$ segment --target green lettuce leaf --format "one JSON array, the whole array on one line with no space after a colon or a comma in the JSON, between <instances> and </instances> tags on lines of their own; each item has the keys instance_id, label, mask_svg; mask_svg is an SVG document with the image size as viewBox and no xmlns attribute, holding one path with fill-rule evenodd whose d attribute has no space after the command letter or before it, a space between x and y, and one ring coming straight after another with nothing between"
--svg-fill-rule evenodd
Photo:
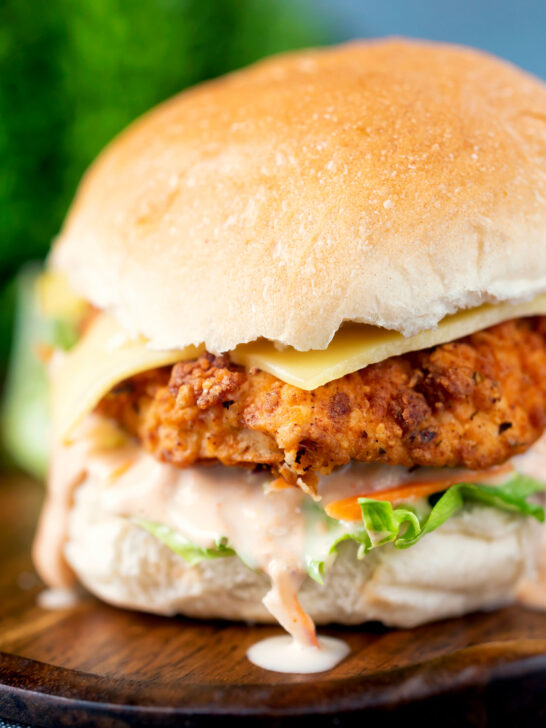
<instances>
[{"instance_id":1,"label":"green lettuce leaf","mask_svg":"<svg viewBox=\"0 0 546 728\"><path fill-rule=\"evenodd\" d=\"M468 483L460 483L452 486L442 494L435 504L431 506L422 502L393 506L390 502L364 498L359 499L363 522L357 524L345 522L329 517L322 507L309 499L303 506L305 525L305 564L308 575L319 583L323 583L325 572L335 558L340 543L350 540L358 544L357 558L361 558L372 549L391 543L397 548L406 548L414 544L426 534L436 529L468 504L477 503L526 516L532 516L543 523L545 516L543 507L527 499L534 494L546 490L546 484L523 475L517 475L499 487ZM179 555L191 566L203 560L237 555L224 539L219 538L214 548L203 548L196 545L168 526L143 519L134 519L135 522Z\"/></svg>"},{"instance_id":2,"label":"green lettuce leaf","mask_svg":"<svg viewBox=\"0 0 546 728\"><path fill-rule=\"evenodd\" d=\"M349 524L331 518L315 503L308 504L304 510L306 529L305 561L308 575L322 584L325 571L335 556L340 542L353 539L359 546L357 557L361 558L372 549L391 542L398 549L410 547L426 534L435 530L469 503L478 503L525 516L531 516L541 522L545 519L544 509L539 505L527 499L532 495L546 490L546 483L539 482L530 477L518 474L502 485L491 486L469 483L459 483L447 489L433 506L425 509L407 504L392 505L389 501L380 501L369 498L359 498L362 517L362 524Z\"/></svg>"},{"instance_id":3,"label":"green lettuce leaf","mask_svg":"<svg viewBox=\"0 0 546 728\"><path fill-rule=\"evenodd\" d=\"M190 566L192 566L204 560L234 556L236 552L228 546L222 538L218 540L214 548L203 548L198 546L185 538L178 532L165 525L144 519L132 519L135 523L143 528L173 551L183 558Z\"/></svg>"},{"instance_id":4,"label":"green lettuce leaf","mask_svg":"<svg viewBox=\"0 0 546 728\"><path fill-rule=\"evenodd\" d=\"M452 516L462 509L467 502L479 503L507 511L533 517L542 523L545 517L544 510L540 505L527 500L532 494L546 490L546 485L526 476L519 474L500 486L489 486L476 484L460 483L452 486L441 496L428 515L418 525L416 529L408 529L402 532L396 527L390 530L389 538L381 543L392 541L397 548L405 548L414 544L424 535L436 529ZM368 522L373 523L377 517L372 514L377 511L378 501L363 498L359 499L364 523L368 529ZM390 503L384 502L380 505L390 507L382 510L384 517L388 519L390 513L395 514L398 508L393 509Z\"/></svg>"},{"instance_id":5,"label":"green lettuce leaf","mask_svg":"<svg viewBox=\"0 0 546 728\"><path fill-rule=\"evenodd\" d=\"M338 544L347 539L358 540L358 532L351 533L344 523L328 516L318 504L310 500L305 500L302 510L305 524L305 534L304 557L306 570L309 576L319 583L323 584L323 579L327 566L327 561L335 558L336 548Z\"/></svg>"}]
</instances>

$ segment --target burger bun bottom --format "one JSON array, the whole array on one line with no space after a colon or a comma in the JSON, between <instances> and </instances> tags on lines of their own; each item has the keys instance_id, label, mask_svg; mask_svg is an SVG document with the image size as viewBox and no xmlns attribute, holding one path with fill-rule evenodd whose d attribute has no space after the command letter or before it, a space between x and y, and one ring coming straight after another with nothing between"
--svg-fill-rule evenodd
<instances>
[{"instance_id":1,"label":"burger bun bottom","mask_svg":"<svg viewBox=\"0 0 546 728\"><path fill-rule=\"evenodd\" d=\"M356 545L351 542L341 544L337 558L326 574L323 586L307 577L300 590L301 605L318 624L334 623L357 624L376 619L389 626L409 628L434 620L462 615L471 611L492 609L514 601L517 586L521 579L532 576L545 528L528 518L480 506L468 508L408 549L398 550L390 544L376 549L359 561L356 557ZM257 622L275 621L261 602L269 588L268 576L250 570L236 557L207 560L191 567L179 556L129 519L111 515L101 508L96 484L88 478L78 488L70 518L69 539L65 548L66 558L80 580L90 591L105 601L123 607L167 615L181 614L196 618L216 618Z\"/></svg>"}]
</instances>

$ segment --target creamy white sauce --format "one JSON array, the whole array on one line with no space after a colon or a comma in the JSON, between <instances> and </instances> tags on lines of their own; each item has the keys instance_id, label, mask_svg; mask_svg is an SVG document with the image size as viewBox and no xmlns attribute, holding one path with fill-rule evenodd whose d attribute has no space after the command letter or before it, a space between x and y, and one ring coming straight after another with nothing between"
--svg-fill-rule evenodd
<instances>
[{"instance_id":1,"label":"creamy white sauce","mask_svg":"<svg viewBox=\"0 0 546 728\"><path fill-rule=\"evenodd\" d=\"M264 599L264 604L280 624L302 644L316 644L314 625L299 603L297 593L306 573L304 561L304 522L301 512L301 506L306 496L297 487L271 491L264 488L272 477L262 474L255 474L245 469L218 466L181 469L161 463L139 449L134 464L117 478L114 486L103 490L101 503L107 511L116 515L142 518L169 526L194 543L204 548L213 548L219 539L225 539L247 565L265 572L271 579L271 589ZM89 461L89 474L96 474L94 461Z\"/></svg>"},{"instance_id":2,"label":"creamy white sauce","mask_svg":"<svg viewBox=\"0 0 546 728\"><path fill-rule=\"evenodd\" d=\"M405 467L380 464L373 464L353 462L319 478L318 492L321 504L325 506L336 501L358 496L364 493L369 494L395 488L402 485L414 482L429 482L440 481L448 477L455 482L459 478L463 481L467 478L469 471L464 468L443 468L421 467L411 470ZM497 475L492 473L489 483L496 484L508 478L510 474L503 471ZM543 469L543 478L546 473L546 469Z\"/></svg>"},{"instance_id":3,"label":"creamy white sauce","mask_svg":"<svg viewBox=\"0 0 546 728\"><path fill-rule=\"evenodd\" d=\"M318 646L303 645L288 635L282 635L265 639L251 646L247 652L248 659L257 666L264 669L277 672L306 674L323 672L330 670L345 658L350 650L348 644L341 640L329 637L318 637Z\"/></svg>"},{"instance_id":4,"label":"creamy white sauce","mask_svg":"<svg viewBox=\"0 0 546 728\"><path fill-rule=\"evenodd\" d=\"M516 456L510 460L517 472L531 477L539 481L544 481L546 477L546 435L544 435L529 449L525 453Z\"/></svg>"},{"instance_id":5,"label":"creamy white sauce","mask_svg":"<svg viewBox=\"0 0 546 728\"><path fill-rule=\"evenodd\" d=\"M414 473L409 473L407 468L400 466L391 466L353 462L334 471L328 475L319 476L318 493L322 504L326 506L333 502L366 493L393 488L415 479ZM433 470L422 468L423 472Z\"/></svg>"},{"instance_id":6,"label":"creamy white sauce","mask_svg":"<svg viewBox=\"0 0 546 728\"><path fill-rule=\"evenodd\" d=\"M63 557L68 528L68 515L76 487L87 477L93 478L99 491L102 508L110 514L127 518L141 518L168 526L202 548L213 548L220 539L225 539L249 567L267 573L272 586L264 599L264 605L292 637L268 647L255 646L253 661L265 667L264 660L270 660L268 669L279 670L283 655L288 658L286 672L317 671L330 667L318 667L332 659L330 647L319 648L313 622L300 605L297 592L306 576L304 556L306 543L305 523L302 509L308 497L298 488L272 489L270 475L236 467L200 465L184 469L158 462L139 445L123 436L114 425L96 416L90 416L74 436L73 444L56 448L54 453L47 500L42 515L34 549L36 564L44 580L51 586L62 588L71 584L73 576ZM413 480L433 480L445 477L446 469L421 468L413 474L403 467L367 464L352 464L319 479L318 494L324 505L355 495L394 487ZM546 472L546 437L525 454L512 460L519 471L543 479ZM468 470L448 471L464 479ZM537 601L528 588L527 599ZM322 534L318 532L312 536L319 542ZM294 654L302 664L297 670ZM311 670L312 655L317 665ZM522 601L526 589L521 586Z\"/></svg>"},{"instance_id":7,"label":"creamy white sauce","mask_svg":"<svg viewBox=\"0 0 546 728\"><path fill-rule=\"evenodd\" d=\"M76 589L62 588L49 588L40 592L37 597L37 603L41 608L49 610L65 609L76 605L81 599L81 595Z\"/></svg>"},{"instance_id":8,"label":"creamy white sauce","mask_svg":"<svg viewBox=\"0 0 546 728\"><path fill-rule=\"evenodd\" d=\"M33 545L33 560L39 574L47 585L57 588L67 588L75 582L74 574L64 558L64 546L67 539L69 514L75 489L85 479L91 461L97 468L102 461L105 466L104 477L112 477L124 467L128 466L135 454L135 447L127 445L119 430L109 422L101 418L90 416L79 429L69 445L56 445L53 449L46 496L41 512Z\"/></svg>"}]
</instances>

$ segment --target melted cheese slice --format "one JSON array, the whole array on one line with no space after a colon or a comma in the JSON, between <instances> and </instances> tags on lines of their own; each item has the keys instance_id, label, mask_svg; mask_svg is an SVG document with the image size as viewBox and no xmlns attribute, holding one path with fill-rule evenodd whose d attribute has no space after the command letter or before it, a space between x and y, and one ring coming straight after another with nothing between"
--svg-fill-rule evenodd
<instances>
[{"instance_id":1,"label":"melted cheese slice","mask_svg":"<svg viewBox=\"0 0 546 728\"><path fill-rule=\"evenodd\" d=\"M542 294L532 301L518 304L485 304L477 308L460 311L443 319L435 329L428 330L407 338L398 332L364 324L344 324L335 335L327 349L301 352L293 349L279 350L269 341L262 340L239 346L231 355L232 361L249 367L253 366L264 370L286 382L306 390L312 390L328 382L387 358L449 342L509 319L546 313L546 294Z\"/></svg>"},{"instance_id":2,"label":"melted cheese slice","mask_svg":"<svg viewBox=\"0 0 546 728\"><path fill-rule=\"evenodd\" d=\"M155 351L149 348L145 339L129 339L116 321L106 313L97 316L82 339L66 354L59 353L59 359L52 362L51 372L52 390L53 432L55 438L66 441L73 427L80 422L113 387L125 379L147 370L194 358L203 351L204 347L189 347L183 350L169 351Z\"/></svg>"},{"instance_id":3,"label":"melted cheese slice","mask_svg":"<svg viewBox=\"0 0 546 728\"><path fill-rule=\"evenodd\" d=\"M47 270L40 274L35 282L36 287L35 291L37 306L42 316L52 318L59 318L77 321L87 310L89 304L72 289L66 277L58 272Z\"/></svg>"},{"instance_id":4,"label":"melted cheese slice","mask_svg":"<svg viewBox=\"0 0 546 728\"><path fill-rule=\"evenodd\" d=\"M397 355L426 348L454 340L509 319L546 313L546 293L529 302L517 304L486 304L474 309L464 310L443 319L436 328L407 338L397 332L362 324L346 324L338 331L327 349L302 352L289 348L281 350L270 341L262 340L238 346L230 355L235 363L248 367L257 367L300 389L310 390L369 365ZM104 313L97 316L84 338L52 369L54 432L56 437L66 439L73 427L119 382L140 372L197 357L205 348L190 346L183 350L153 351L144 338L130 340L112 317Z\"/></svg>"}]
</instances>

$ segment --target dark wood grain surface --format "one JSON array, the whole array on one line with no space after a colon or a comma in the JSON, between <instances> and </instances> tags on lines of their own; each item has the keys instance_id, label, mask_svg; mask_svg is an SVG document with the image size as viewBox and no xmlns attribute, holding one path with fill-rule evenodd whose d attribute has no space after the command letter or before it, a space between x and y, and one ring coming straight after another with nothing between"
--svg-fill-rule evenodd
<instances>
[{"instance_id":1,"label":"dark wood grain surface","mask_svg":"<svg viewBox=\"0 0 546 728\"><path fill-rule=\"evenodd\" d=\"M232 723L237 715L237 724L286 725L301 721L301 715L314 714L313 725L363 725L362 721L381 721L381 726L399 725L401 720L440 720L442 725L502 726L512 720L520 725L546 725L546 615L515 607L437 623L412 630L387 630L375 625L352 629L334 628L322 631L347 639L352 654L333 671L316 676L284 675L260 670L245 660L246 649L256 640L279 632L273 628L164 618L115 609L88 597L72 608L47 612L35 604L41 586L30 563L29 548L41 496L41 486L20 476L3 477L0 490L0 716L47 728L65 725L120 726L184 726Z\"/></svg>"}]
</instances>

